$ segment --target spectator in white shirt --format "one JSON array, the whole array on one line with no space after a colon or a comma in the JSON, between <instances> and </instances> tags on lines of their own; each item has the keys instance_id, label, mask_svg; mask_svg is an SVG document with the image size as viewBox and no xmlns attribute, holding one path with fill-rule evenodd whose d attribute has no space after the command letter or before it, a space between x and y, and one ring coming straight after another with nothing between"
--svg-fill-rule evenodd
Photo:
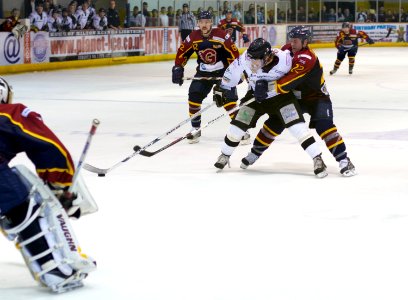
<instances>
[{"instance_id":1,"label":"spectator in white shirt","mask_svg":"<svg viewBox=\"0 0 408 300\"><path fill-rule=\"evenodd\" d=\"M162 6L164 7L161 7L160 14L159 13L160 22L159 26L163 26L165 27L169 26L169 18L167 14L166 7Z\"/></svg>"},{"instance_id":2,"label":"spectator in white shirt","mask_svg":"<svg viewBox=\"0 0 408 300\"><path fill-rule=\"evenodd\" d=\"M43 11L43 6L44 5L40 4L36 6L36 11L31 13L29 18L30 20L31 26L31 30L36 31L34 32L45 30L47 24L48 18L47 14Z\"/></svg>"},{"instance_id":3,"label":"spectator in white shirt","mask_svg":"<svg viewBox=\"0 0 408 300\"><path fill-rule=\"evenodd\" d=\"M132 15L130 16L129 21L129 27L145 27L146 23L146 18L139 10L138 6L134 6Z\"/></svg>"},{"instance_id":4,"label":"spectator in white shirt","mask_svg":"<svg viewBox=\"0 0 408 300\"><path fill-rule=\"evenodd\" d=\"M101 8L100 8L98 12L93 18L93 27L97 30L106 30L107 28L107 20L106 13L105 9Z\"/></svg>"}]
</instances>

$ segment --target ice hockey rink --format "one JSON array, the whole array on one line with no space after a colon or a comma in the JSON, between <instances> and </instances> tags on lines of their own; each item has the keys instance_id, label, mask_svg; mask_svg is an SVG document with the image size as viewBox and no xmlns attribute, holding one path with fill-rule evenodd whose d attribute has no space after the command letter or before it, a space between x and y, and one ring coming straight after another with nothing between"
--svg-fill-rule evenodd
<instances>
[{"instance_id":1,"label":"ice hockey rink","mask_svg":"<svg viewBox=\"0 0 408 300\"><path fill-rule=\"evenodd\" d=\"M330 176L323 179L315 179L311 160L286 130L264 155L246 171L239 168L240 161L248 152L251 146L240 146L231 158L231 167L217 173L213 165L219 155L222 141L228 127L228 119L224 118L204 130L200 143L191 145L184 141L150 158L136 156L101 178L84 170L82 174L99 206L99 212L72 222L84 253L94 257L98 263L98 270L88 276L84 288L56 296L38 286L29 273L20 254L6 238L0 238L0 300L36 299L215 300L364 300L408 300L408 74L408 50L404 48L376 48L360 47L353 76L349 76L346 59L335 76L328 75L336 56L335 49L317 49L334 106L335 122L346 143L349 155L356 167L359 175L349 178L340 177L338 166L319 138ZM70 150L74 158L79 159L93 118L102 121L93 140L87 159L88 164L107 169L132 153L133 146L147 144L188 117L187 101L188 81L181 87L171 84L171 61L163 62L21 74L4 76L15 89L15 102L21 102L38 112ZM191 127L187 124L149 149L154 150L187 133ZM212 106L203 116L203 123L221 114L222 110ZM32 166L24 155L19 155L12 163ZM188 77L194 75L195 61L191 59L185 73ZM238 90L242 97L246 88L244 83ZM204 102L207 106L212 100L209 96ZM252 138L258 130L251 130Z\"/></svg>"}]
</instances>

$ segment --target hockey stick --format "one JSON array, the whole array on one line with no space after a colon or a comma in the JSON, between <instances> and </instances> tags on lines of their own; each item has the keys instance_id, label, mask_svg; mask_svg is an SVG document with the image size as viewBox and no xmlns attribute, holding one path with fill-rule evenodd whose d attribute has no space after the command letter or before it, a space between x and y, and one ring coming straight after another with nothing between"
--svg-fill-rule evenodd
<instances>
[{"instance_id":1,"label":"hockey stick","mask_svg":"<svg viewBox=\"0 0 408 300\"><path fill-rule=\"evenodd\" d=\"M222 80L222 77L184 77L183 80L207 80L209 81Z\"/></svg>"},{"instance_id":2,"label":"hockey stick","mask_svg":"<svg viewBox=\"0 0 408 300\"><path fill-rule=\"evenodd\" d=\"M178 143L183 140L195 134L201 130L216 122L227 114L230 114L255 101L255 97L246 102L242 105L234 108L211 120L204 125L197 129L195 129L189 133L184 136L178 138L170 143L155 151L150 152L150 151L141 150L140 153L142 156L151 157ZM140 149L140 147L139 146L135 146L135 150L136 148Z\"/></svg>"},{"instance_id":3,"label":"hockey stick","mask_svg":"<svg viewBox=\"0 0 408 300\"><path fill-rule=\"evenodd\" d=\"M169 135L183 125L200 115L205 111L212 107L216 103L214 102L213 102L190 117L181 122L167 132L156 138L144 146L142 147L136 146L133 148L134 152L130 155L125 158L111 167L106 169L98 168L89 164L84 164L84 169L85 169L90 172L99 174L97 175L101 177L102 177L106 175L106 174L119 166L135 156L140 153L147 148L151 146L161 140L165 137Z\"/></svg>"},{"instance_id":4,"label":"hockey stick","mask_svg":"<svg viewBox=\"0 0 408 300\"><path fill-rule=\"evenodd\" d=\"M386 36L376 41L377 42L387 38L390 36L392 29L391 27L389 28L388 29ZM359 47L364 46L369 44L370 43L367 42L363 43L357 46ZM356 46L351 47L353 48L349 48L352 49L358 47Z\"/></svg>"},{"instance_id":5,"label":"hockey stick","mask_svg":"<svg viewBox=\"0 0 408 300\"><path fill-rule=\"evenodd\" d=\"M68 190L70 192L72 192L74 188L79 174L81 170L87 154L90 146L91 141L95 133L97 128L100 124L100 122L97 118L92 121L92 125L90 131L89 131L87 140L83 149L74 174L72 181L72 183Z\"/></svg>"}]
</instances>

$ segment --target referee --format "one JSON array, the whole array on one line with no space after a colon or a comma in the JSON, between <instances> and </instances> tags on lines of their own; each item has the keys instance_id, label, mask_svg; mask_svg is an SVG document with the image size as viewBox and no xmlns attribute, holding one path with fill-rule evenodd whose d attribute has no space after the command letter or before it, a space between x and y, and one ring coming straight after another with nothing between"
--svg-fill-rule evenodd
<instances>
[{"instance_id":1,"label":"referee","mask_svg":"<svg viewBox=\"0 0 408 300\"><path fill-rule=\"evenodd\" d=\"M189 11L189 7L187 3L183 4L183 11L180 17L178 27L179 25L179 32L181 36L182 41L184 41L187 36L193 31L196 25L196 21L195 16Z\"/></svg>"}]
</instances>

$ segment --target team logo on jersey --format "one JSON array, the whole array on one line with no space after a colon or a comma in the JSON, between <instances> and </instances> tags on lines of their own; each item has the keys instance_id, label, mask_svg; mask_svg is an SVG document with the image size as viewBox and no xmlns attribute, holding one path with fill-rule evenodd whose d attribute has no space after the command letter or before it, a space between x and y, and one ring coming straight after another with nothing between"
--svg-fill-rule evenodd
<instances>
[{"instance_id":1,"label":"team logo on jersey","mask_svg":"<svg viewBox=\"0 0 408 300\"><path fill-rule=\"evenodd\" d=\"M200 58L204 63L209 64L215 64L217 61L217 53L214 49L210 49L208 48L198 52L198 54Z\"/></svg>"}]
</instances>

